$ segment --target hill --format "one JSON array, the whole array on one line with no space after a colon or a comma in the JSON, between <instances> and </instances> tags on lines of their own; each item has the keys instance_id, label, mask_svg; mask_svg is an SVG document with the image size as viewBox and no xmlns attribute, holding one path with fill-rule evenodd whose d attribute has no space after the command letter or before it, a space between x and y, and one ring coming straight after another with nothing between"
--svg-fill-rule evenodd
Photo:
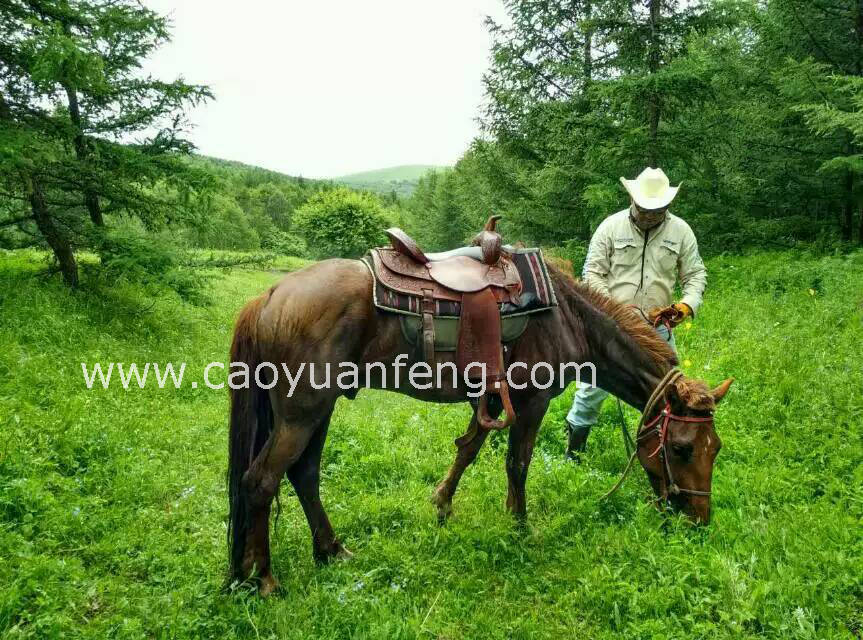
<instances>
[{"instance_id":1,"label":"hill","mask_svg":"<svg viewBox=\"0 0 863 640\"><path fill-rule=\"evenodd\" d=\"M305 178L301 176L293 176L276 171L236 161L198 154L190 155L190 161L197 166L203 167L218 175L235 178L251 184L261 184L267 182L282 184L291 183L301 185L308 183L324 183L325 181Z\"/></svg>"},{"instance_id":2,"label":"hill","mask_svg":"<svg viewBox=\"0 0 863 640\"><path fill-rule=\"evenodd\" d=\"M402 165L392 167L340 176L332 179L334 182L357 188L388 194L394 191L400 196L408 196L412 194L421 176L431 170L445 168L433 165Z\"/></svg>"}]
</instances>

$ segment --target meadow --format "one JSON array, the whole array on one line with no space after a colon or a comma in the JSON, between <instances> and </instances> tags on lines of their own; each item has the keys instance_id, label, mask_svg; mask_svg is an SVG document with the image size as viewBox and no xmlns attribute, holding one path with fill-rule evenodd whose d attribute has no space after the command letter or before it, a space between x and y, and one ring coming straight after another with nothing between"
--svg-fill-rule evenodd
<instances>
[{"instance_id":1,"label":"meadow","mask_svg":"<svg viewBox=\"0 0 863 640\"><path fill-rule=\"evenodd\" d=\"M732 375L737 381L716 414L724 446L716 464L712 525L701 530L659 515L648 502L648 483L639 470L609 502L598 499L616 480L625 463L615 405L608 402L582 465L565 461L563 420L574 389L557 398L543 424L528 482L528 525L519 527L505 511L505 435L493 437L464 477L450 522L439 527L429 496L455 455L453 441L469 418L468 407L426 404L383 392L362 391L356 401L339 400L323 461L322 494L337 532L356 557L324 567L314 566L307 524L289 485L284 485L273 537L273 564L283 590L265 601L244 588L225 593L227 393L204 388L85 388L80 363L187 362L186 380L201 380L205 363L226 358L234 317L243 303L283 275L280 270L220 272L211 284L210 304L192 307L169 294L152 300L132 285L86 285L75 294L45 275L34 254L0 253L0 635L6 638L563 638L860 638L863 633L863 252L828 257L786 252L710 259L710 284L702 314L676 331L685 373L715 382ZM627 409L630 426L638 414Z\"/></svg>"}]
</instances>

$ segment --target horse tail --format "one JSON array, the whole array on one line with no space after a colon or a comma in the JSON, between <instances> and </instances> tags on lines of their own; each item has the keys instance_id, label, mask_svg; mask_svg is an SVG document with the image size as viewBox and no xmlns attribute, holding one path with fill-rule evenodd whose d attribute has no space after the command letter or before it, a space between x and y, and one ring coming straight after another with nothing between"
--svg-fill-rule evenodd
<instances>
[{"instance_id":1,"label":"horse tail","mask_svg":"<svg viewBox=\"0 0 863 640\"><path fill-rule=\"evenodd\" d=\"M249 376L248 387L230 389L229 463L227 477L229 501L229 515L227 537L231 579L243 579L242 566L249 523L249 499L243 487L243 479L253 460L263 447L273 427L273 411L267 392L255 383L254 369L260 364L260 355L257 343L257 325L261 310L267 300L267 296L261 296L245 306L237 319L230 354L231 362L245 363L248 367Z\"/></svg>"}]
</instances>

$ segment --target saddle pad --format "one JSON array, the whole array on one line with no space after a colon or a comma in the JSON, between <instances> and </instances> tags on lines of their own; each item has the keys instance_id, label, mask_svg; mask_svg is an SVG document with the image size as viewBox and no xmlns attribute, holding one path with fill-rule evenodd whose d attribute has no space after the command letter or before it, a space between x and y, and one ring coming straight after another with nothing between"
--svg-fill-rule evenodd
<instances>
[{"instance_id":1,"label":"saddle pad","mask_svg":"<svg viewBox=\"0 0 863 640\"><path fill-rule=\"evenodd\" d=\"M512 250L511 254L522 281L522 290L517 305L510 302L501 302L501 316L507 316L539 312L558 305L541 250L537 248ZM382 282L378 275L372 255L367 255L362 259L374 276L374 304L380 309L408 315L421 316L422 297L400 291L399 283L390 281ZM461 293L449 292L435 283L429 283L434 286L435 304L434 316L458 318L461 313ZM405 264L402 268L406 270L413 268ZM420 269L424 269L423 265L415 265Z\"/></svg>"},{"instance_id":2,"label":"saddle pad","mask_svg":"<svg viewBox=\"0 0 863 640\"><path fill-rule=\"evenodd\" d=\"M459 319L454 317L435 317L433 321L435 342L434 346L435 352L456 352ZM502 342L506 344L515 341L523 334L529 323L529 315L521 314L502 318L501 326L502 332ZM411 347L422 343L422 320L419 316L404 314L400 314L400 324L403 335Z\"/></svg>"}]
</instances>

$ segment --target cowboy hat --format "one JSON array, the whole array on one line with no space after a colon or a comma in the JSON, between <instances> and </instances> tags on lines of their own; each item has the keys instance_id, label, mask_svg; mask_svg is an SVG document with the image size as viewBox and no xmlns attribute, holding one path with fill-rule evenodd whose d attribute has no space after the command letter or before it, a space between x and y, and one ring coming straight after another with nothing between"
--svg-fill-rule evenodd
<instances>
[{"instance_id":1,"label":"cowboy hat","mask_svg":"<svg viewBox=\"0 0 863 640\"><path fill-rule=\"evenodd\" d=\"M682 183L675 187L671 187L668 178L662 169L647 167L635 180L629 180L623 177L620 178L621 182L639 208L645 210L653 210L666 208L675 198Z\"/></svg>"}]
</instances>

